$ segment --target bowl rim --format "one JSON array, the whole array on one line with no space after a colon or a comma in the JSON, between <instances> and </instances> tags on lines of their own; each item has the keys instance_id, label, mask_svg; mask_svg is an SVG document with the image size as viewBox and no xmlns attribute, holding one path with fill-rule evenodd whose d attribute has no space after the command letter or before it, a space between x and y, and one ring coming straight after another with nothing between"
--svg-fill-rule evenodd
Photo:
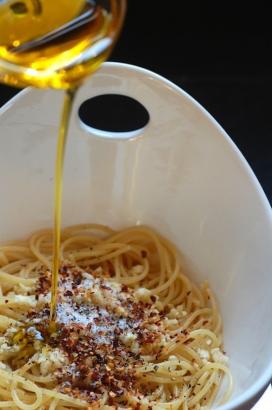
<instances>
[{"instance_id":1,"label":"bowl rim","mask_svg":"<svg viewBox=\"0 0 272 410\"><path fill-rule=\"evenodd\" d=\"M97 72L97 75L123 71L130 72L139 77L148 77L156 81L180 95L193 107L197 109L209 122L217 132L217 138L220 137L222 141L226 142L232 153L238 159L244 173L253 187L261 203L263 211L269 222L269 226L272 230L272 210L268 200L256 176L245 158L241 152L224 129L206 109L189 94L180 87L162 76L150 70L137 66L129 64L117 62L104 62ZM262 393L269 384L272 377L272 359L263 374L256 380L250 388L225 404L219 406L216 410L237 410L243 405L249 402ZM0 121L2 114L12 107L15 103L25 95L31 92L32 86L24 89L14 96L0 108Z\"/></svg>"}]
</instances>

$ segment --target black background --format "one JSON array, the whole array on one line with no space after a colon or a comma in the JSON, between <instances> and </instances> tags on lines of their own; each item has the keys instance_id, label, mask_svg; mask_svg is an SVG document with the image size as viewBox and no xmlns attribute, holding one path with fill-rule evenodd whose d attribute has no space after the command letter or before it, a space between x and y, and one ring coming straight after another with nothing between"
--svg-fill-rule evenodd
<instances>
[{"instance_id":1,"label":"black background","mask_svg":"<svg viewBox=\"0 0 272 410\"><path fill-rule=\"evenodd\" d=\"M237 2L223 2L211 3L207 1L192 1L188 4L183 1L129 0L128 12L124 29L111 59L142 66L163 75L183 88L201 103L220 123L238 146L252 167L271 202L272 202L272 60L272 35L270 31L270 14L261 2L246 3L242 9L237 11ZM0 105L8 100L17 90L0 85Z\"/></svg>"}]
</instances>

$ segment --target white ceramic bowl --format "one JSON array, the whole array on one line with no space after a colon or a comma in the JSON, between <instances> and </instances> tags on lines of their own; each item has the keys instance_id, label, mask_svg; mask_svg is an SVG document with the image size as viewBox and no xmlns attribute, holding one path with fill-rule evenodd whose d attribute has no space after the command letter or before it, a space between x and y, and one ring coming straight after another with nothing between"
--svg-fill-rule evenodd
<instances>
[{"instance_id":1,"label":"white ceramic bowl","mask_svg":"<svg viewBox=\"0 0 272 410\"><path fill-rule=\"evenodd\" d=\"M195 281L208 279L220 302L224 321L226 350L231 359L231 366L235 382L235 390L231 402L219 408L223 410L248 409L264 389L272 375L272 259L272 220L270 206L257 180L240 152L216 121L195 101L179 88L156 74L137 67L107 62L79 91L72 115L65 168L64 209L63 221L65 225L89 221L96 221L116 226L123 226L140 223L151 225L172 239L183 251L193 268ZM62 92L27 89L14 98L0 112L0 182L1 190L0 213L0 241L26 236L35 229L52 226L53 183L55 148L62 98ZM93 138L93 133L80 123L77 112L81 103L87 98L104 93L118 93L130 96L141 102L150 113L150 123L139 133L139 138L122 142L122 135L115 135L118 139Z\"/></svg>"}]
</instances>

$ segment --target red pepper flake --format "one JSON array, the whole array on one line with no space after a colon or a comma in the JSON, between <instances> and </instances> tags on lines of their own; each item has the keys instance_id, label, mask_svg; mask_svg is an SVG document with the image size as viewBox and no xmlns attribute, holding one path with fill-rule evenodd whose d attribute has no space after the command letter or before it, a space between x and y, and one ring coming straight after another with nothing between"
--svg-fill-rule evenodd
<instances>
[{"instance_id":1,"label":"red pepper flake","mask_svg":"<svg viewBox=\"0 0 272 410\"><path fill-rule=\"evenodd\" d=\"M154 309L153 304L140 302L134 297L134 290L125 285L121 285L121 291L116 300L116 306L100 306L91 303L90 294L95 293L96 288L112 292L113 297L116 293L110 282L91 273L93 268L88 270L93 277L94 287L92 280L90 287L85 285L83 272L71 265L67 265L60 270L59 285L59 294L57 314L57 331L53 334L48 334L48 327L50 311L49 304L44 304L41 310L33 310L27 314L29 322L36 318L35 326L46 340L49 346L60 348L66 356L68 364L57 370L56 375L60 390L70 395L87 401L92 409L99 408L99 401L106 391L110 393L107 404L117 407L126 405L125 397L129 392L141 398L150 393L146 387L137 383L136 367L144 365L142 355L148 345L149 353L159 356L163 350L161 343L162 330L161 313ZM46 294L50 293L51 277L50 272L44 272L39 279L36 293L37 297L41 294ZM130 346L123 343L122 335L132 332L136 336L139 347L139 353L135 353ZM88 303L76 303L72 297L76 295L82 296L83 301L89 299ZM125 311L121 316L117 308L121 304ZM155 303L158 297L151 295L151 301ZM152 371L157 371L159 366L155 364ZM156 347L151 347L157 340ZM110 274L115 272L108 268ZM142 256L147 256L146 250ZM140 403L135 406L140 408ZM156 348L159 343L160 349ZM165 311L169 310L168 306Z\"/></svg>"},{"instance_id":2,"label":"red pepper flake","mask_svg":"<svg viewBox=\"0 0 272 410\"><path fill-rule=\"evenodd\" d=\"M67 290L64 292L64 296L73 296L73 292L69 290Z\"/></svg>"},{"instance_id":3,"label":"red pepper flake","mask_svg":"<svg viewBox=\"0 0 272 410\"><path fill-rule=\"evenodd\" d=\"M145 250L141 250L141 254L142 258L146 258L147 256L147 252Z\"/></svg>"}]
</instances>

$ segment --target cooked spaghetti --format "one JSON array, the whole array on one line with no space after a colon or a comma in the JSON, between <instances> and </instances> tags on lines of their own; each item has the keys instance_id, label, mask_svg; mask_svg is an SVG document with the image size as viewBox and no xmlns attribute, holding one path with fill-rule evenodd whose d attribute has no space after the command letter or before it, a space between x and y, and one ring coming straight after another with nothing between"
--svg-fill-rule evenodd
<instances>
[{"instance_id":1,"label":"cooked spaghetti","mask_svg":"<svg viewBox=\"0 0 272 410\"><path fill-rule=\"evenodd\" d=\"M40 409L108 409L112 408L201 410L210 408L216 397L223 377L229 381L220 398L221 402L227 400L231 393L232 381L225 354L222 349L222 322L214 297L206 283L199 287L192 283L185 274L181 256L170 242L149 228L141 226L116 231L101 225L80 225L63 230L61 247L62 265L59 276L56 324L54 330L49 325L50 302L52 239L51 231L36 232L28 241L11 242L0 246L0 408L31 410Z\"/></svg>"}]
</instances>

